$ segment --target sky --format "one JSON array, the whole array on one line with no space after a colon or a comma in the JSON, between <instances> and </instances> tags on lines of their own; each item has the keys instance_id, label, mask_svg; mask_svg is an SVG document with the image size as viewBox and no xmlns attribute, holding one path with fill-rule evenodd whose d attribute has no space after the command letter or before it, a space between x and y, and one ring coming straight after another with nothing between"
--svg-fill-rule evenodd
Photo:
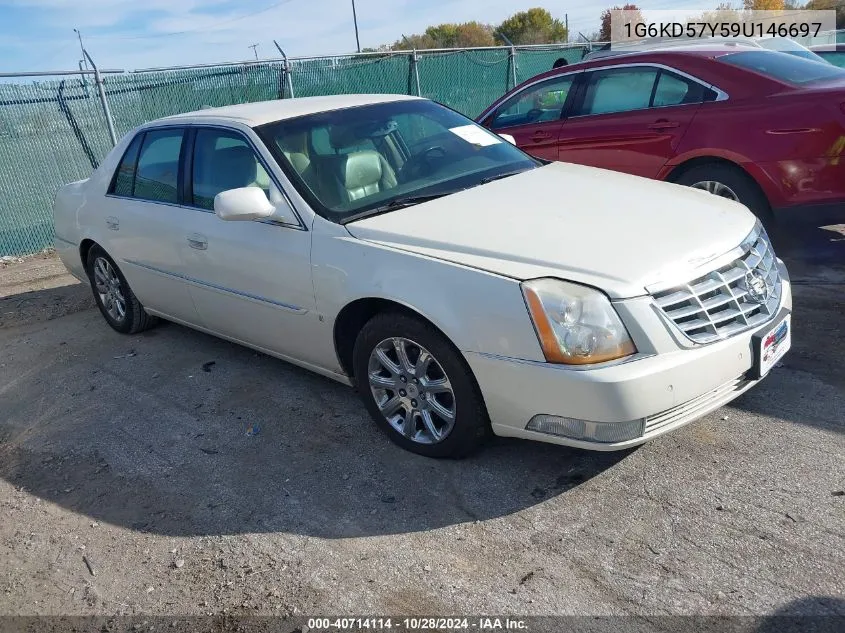
<instances>
[{"instance_id":1,"label":"sky","mask_svg":"<svg viewBox=\"0 0 845 633\"><path fill-rule=\"evenodd\" d=\"M81 56L75 28L81 32L86 49L100 68L133 70L143 68L254 59L252 44L256 44L259 58L279 57L272 40L276 39L289 56L342 54L356 51L351 0L0 0L0 72L14 72L76 69ZM542 5L563 21L567 13L573 37L579 30L588 35L599 28L599 15L610 4L605 0L581 0L568 5L558 0L543 5L542 0L356 0L361 47L374 47L401 39L401 35L422 32L428 25L475 20L496 24L515 12ZM653 0L637 3L645 9L707 8L716 3L681 0Z\"/></svg>"}]
</instances>

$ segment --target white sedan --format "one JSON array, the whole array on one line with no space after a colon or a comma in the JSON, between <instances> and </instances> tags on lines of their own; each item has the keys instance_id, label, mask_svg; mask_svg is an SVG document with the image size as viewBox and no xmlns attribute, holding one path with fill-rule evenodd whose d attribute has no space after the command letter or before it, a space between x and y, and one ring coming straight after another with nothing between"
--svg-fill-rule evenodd
<instances>
[{"instance_id":1,"label":"white sedan","mask_svg":"<svg viewBox=\"0 0 845 633\"><path fill-rule=\"evenodd\" d=\"M490 433L600 450L622 449L645 442L714 410L759 382L790 346L791 291L786 268L775 255L765 232L746 207L699 191L588 167L538 161L454 111L422 98L357 95L284 100L205 110L154 121L129 133L88 179L62 187L55 201L56 248L69 271L90 284L105 321L118 332L137 333L162 317L254 348L356 387L374 419L398 445L428 456L461 456L472 450Z\"/></svg>"}]
</instances>

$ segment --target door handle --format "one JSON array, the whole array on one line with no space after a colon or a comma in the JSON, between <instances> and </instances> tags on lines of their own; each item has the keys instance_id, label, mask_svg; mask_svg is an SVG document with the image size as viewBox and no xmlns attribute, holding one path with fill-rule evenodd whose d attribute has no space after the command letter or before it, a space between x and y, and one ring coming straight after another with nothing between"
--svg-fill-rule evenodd
<instances>
[{"instance_id":1,"label":"door handle","mask_svg":"<svg viewBox=\"0 0 845 633\"><path fill-rule=\"evenodd\" d=\"M110 216L104 219L109 230L118 231L119 229L119 220L112 216Z\"/></svg>"},{"instance_id":2,"label":"door handle","mask_svg":"<svg viewBox=\"0 0 845 633\"><path fill-rule=\"evenodd\" d=\"M551 134L547 132L540 130L536 130L532 135L531 140L537 142L551 138Z\"/></svg>"},{"instance_id":3,"label":"door handle","mask_svg":"<svg viewBox=\"0 0 845 633\"><path fill-rule=\"evenodd\" d=\"M670 121L665 119L661 119L647 126L649 129L658 130L677 128L680 126L680 123L675 121Z\"/></svg>"},{"instance_id":4,"label":"door handle","mask_svg":"<svg viewBox=\"0 0 845 633\"><path fill-rule=\"evenodd\" d=\"M208 245L207 239L203 236L198 234L188 235L187 239L188 245L192 248L199 250L206 250Z\"/></svg>"}]
</instances>

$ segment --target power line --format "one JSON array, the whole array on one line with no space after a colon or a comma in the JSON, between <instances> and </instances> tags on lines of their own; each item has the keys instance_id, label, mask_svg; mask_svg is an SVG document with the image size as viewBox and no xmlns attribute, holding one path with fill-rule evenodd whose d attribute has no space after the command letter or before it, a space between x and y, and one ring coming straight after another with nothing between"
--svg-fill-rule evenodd
<instances>
[{"instance_id":1,"label":"power line","mask_svg":"<svg viewBox=\"0 0 845 633\"><path fill-rule=\"evenodd\" d=\"M153 39L188 34L211 29L219 26L228 24L261 14L272 10L293 1L294 0L281 0L273 4L249 13L219 21L214 23L191 29L173 32L133 36L116 36L102 35L86 36L90 38L121 40L134 40Z\"/></svg>"}]
</instances>

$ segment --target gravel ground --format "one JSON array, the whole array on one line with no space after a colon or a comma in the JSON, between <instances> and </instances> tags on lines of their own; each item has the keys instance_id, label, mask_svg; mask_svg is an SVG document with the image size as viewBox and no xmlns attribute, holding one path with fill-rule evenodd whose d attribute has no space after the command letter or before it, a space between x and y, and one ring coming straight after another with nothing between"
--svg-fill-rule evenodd
<instances>
[{"instance_id":1,"label":"gravel ground","mask_svg":"<svg viewBox=\"0 0 845 633\"><path fill-rule=\"evenodd\" d=\"M794 349L758 388L708 417L630 453L600 454L520 441L496 440L482 452L464 461L434 461L400 451L376 430L351 389L241 347L169 323L133 338L114 334L92 308L88 289L63 273L55 258L41 256L0 268L0 615L392 614L764 614L786 612L845 615L845 373L840 363L845 353L845 229L775 235L795 281Z\"/></svg>"}]
</instances>

